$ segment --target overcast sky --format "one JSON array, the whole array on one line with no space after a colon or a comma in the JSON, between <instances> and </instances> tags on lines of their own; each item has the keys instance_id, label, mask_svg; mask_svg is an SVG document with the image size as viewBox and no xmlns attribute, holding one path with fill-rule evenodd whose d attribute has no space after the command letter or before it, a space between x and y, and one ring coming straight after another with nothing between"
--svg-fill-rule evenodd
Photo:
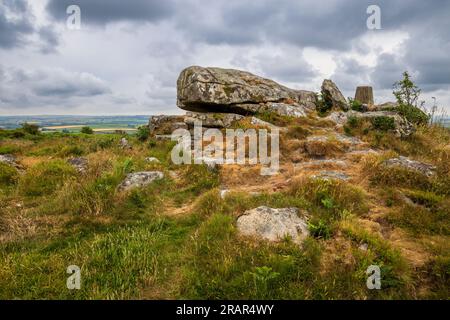
<instances>
[{"instance_id":1,"label":"overcast sky","mask_svg":"<svg viewBox=\"0 0 450 320\"><path fill-rule=\"evenodd\" d=\"M393 101L392 84L400 78L403 71L408 69L423 92L423 98L430 106L433 96L450 112L450 1L396 0L382 1L346 0L157 0L0 0L0 114L172 114L183 113L176 106L176 80L181 70L190 65L213 66L242 69L277 81L292 88L319 91L323 78L333 79L346 96L353 96L357 85L373 85L376 102ZM81 30L70 30L66 24L67 16L66 9L73 3L81 8ZM381 10L381 30L368 30L366 23L368 17L367 6L377 4Z\"/></svg>"}]
</instances>

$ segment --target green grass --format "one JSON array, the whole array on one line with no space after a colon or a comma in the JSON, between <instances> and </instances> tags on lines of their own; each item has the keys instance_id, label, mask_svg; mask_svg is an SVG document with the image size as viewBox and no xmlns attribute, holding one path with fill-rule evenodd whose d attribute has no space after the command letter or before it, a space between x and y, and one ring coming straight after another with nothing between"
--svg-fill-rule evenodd
<instances>
[{"instance_id":1,"label":"green grass","mask_svg":"<svg viewBox=\"0 0 450 320\"><path fill-rule=\"evenodd\" d=\"M140 141L138 136L127 136L132 148L124 149L119 146L120 135L96 135L52 133L33 136L20 130L25 135L15 138L2 132L1 151L15 154L25 167L24 174L5 164L0 166L0 299L129 299L137 298L208 299L361 299L448 298L448 197L446 181L448 177L450 153L440 146L449 142L440 129L418 130L417 141L403 140L388 141L389 132L379 132L386 147L423 157L432 149L438 174L433 179L385 168L382 164L388 155L368 161L362 172L371 185L364 188L353 183L308 179L293 180L286 190L254 195L243 192L229 192L223 200L218 192L222 186L223 170L210 170L204 165L177 166L170 162L170 153L175 142L150 140ZM241 237L236 229L236 218L245 211L263 205L275 208L295 207L307 215L311 234L300 247L287 238L275 244ZM425 248L432 258L416 269L407 263L399 250L389 241L359 225L361 219L367 219L374 205L384 205L389 200L390 204L383 222L390 228L399 228L433 248ZM128 173L143 170L162 170L166 177L148 186L123 193L116 188ZM310 134L310 127L330 127L328 122L311 118L287 119L265 115L275 121L285 121L291 127L286 134L289 139L302 139ZM366 289L367 267L374 264L382 268L382 291ZM66 287L67 267L73 264L81 267L81 290L70 291ZM85 174L79 174L65 161L74 155L88 158L88 169ZM161 164L148 164L145 157L157 157ZM431 289L424 295L417 295L421 286ZM401 195L407 196L415 205L405 203ZM357 248L367 243L367 251ZM170 215L175 208L178 215ZM436 242L443 246L438 251Z\"/></svg>"},{"instance_id":2,"label":"green grass","mask_svg":"<svg viewBox=\"0 0 450 320\"><path fill-rule=\"evenodd\" d=\"M19 175L18 174L17 170L13 167L5 163L0 163L0 187L4 186L8 186L12 185L16 183Z\"/></svg>"},{"instance_id":3,"label":"green grass","mask_svg":"<svg viewBox=\"0 0 450 320\"><path fill-rule=\"evenodd\" d=\"M13 145L0 145L0 155L11 154L15 154L19 152L20 152L21 149L17 146Z\"/></svg>"},{"instance_id":4,"label":"green grass","mask_svg":"<svg viewBox=\"0 0 450 320\"><path fill-rule=\"evenodd\" d=\"M17 298L28 299L44 298L49 299L118 299L138 297L142 288L155 282L163 280L171 263L172 255L176 256L177 246L191 228L190 224L180 223L176 224L172 221L165 219L156 219L150 222L141 222L128 226L112 229L86 237L68 239L63 246L60 239L31 248L21 247L9 248L15 252L0 251L0 258L2 262L0 285L0 297L7 299ZM81 269L81 290L70 291L66 287L66 280L68 276L65 271L69 265L78 265Z\"/></svg>"},{"instance_id":5,"label":"green grass","mask_svg":"<svg viewBox=\"0 0 450 320\"><path fill-rule=\"evenodd\" d=\"M40 163L29 169L24 175L19 178L18 189L21 194L28 196L35 196L50 195L63 185L65 180L76 175L75 169L64 161L58 160L54 160L46 162Z\"/></svg>"},{"instance_id":6,"label":"green grass","mask_svg":"<svg viewBox=\"0 0 450 320\"><path fill-rule=\"evenodd\" d=\"M262 243L256 246L248 244L237 238L232 216L220 214L214 214L201 225L188 247L189 260L183 269L185 279L181 291L182 298L199 299L265 299L288 298L303 298L307 296L307 285L302 282L312 281L310 277L318 260L318 250L316 244L308 242L303 250L299 250L295 245L287 243L273 246ZM268 272L264 272L264 268L270 268Z\"/></svg>"}]
</instances>

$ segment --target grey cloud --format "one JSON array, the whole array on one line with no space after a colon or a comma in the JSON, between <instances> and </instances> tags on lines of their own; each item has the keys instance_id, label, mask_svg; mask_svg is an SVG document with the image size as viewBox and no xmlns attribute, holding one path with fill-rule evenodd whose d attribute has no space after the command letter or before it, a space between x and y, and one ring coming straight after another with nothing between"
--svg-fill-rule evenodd
<instances>
[{"instance_id":1,"label":"grey cloud","mask_svg":"<svg viewBox=\"0 0 450 320\"><path fill-rule=\"evenodd\" d=\"M51 105L59 105L63 106L65 101L74 98L89 98L100 95L109 94L111 91L105 82L89 73L70 72L66 70L49 68L27 71L15 68L6 68L2 67L0 82L0 101L4 104L12 105L22 108Z\"/></svg>"},{"instance_id":2,"label":"grey cloud","mask_svg":"<svg viewBox=\"0 0 450 320\"><path fill-rule=\"evenodd\" d=\"M279 81L284 82L296 83L309 81L317 75L317 71L303 58L299 52L284 52L283 54L271 55L260 55L255 57L257 64L259 64L261 69L265 76L267 76Z\"/></svg>"},{"instance_id":3,"label":"grey cloud","mask_svg":"<svg viewBox=\"0 0 450 320\"><path fill-rule=\"evenodd\" d=\"M154 22L169 17L174 11L174 7L173 2L169 0L165 1L157 0L135 0L131 1L115 0L49 0L47 6L47 10L55 19L65 23L67 17L66 10L69 5L78 5L81 10L81 19L82 23L101 25L119 21L129 21Z\"/></svg>"},{"instance_id":4,"label":"grey cloud","mask_svg":"<svg viewBox=\"0 0 450 320\"><path fill-rule=\"evenodd\" d=\"M198 64L242 68L282 82L293 84L316 81L317 72L300 56L304 47L314 47L333 56L338 66L332 78L342 90L353 94L355 85L371 84L380 90L391 91L392 83L399 79L404 70L410 70L424 90L448 89L450 80L450 20L447 16L450 11L450 1L436 0L431 3L420 0L381 0L374 3L370 0L327 1L307 0L213 0L128 1L118 0L48 0L45 9L49 20L34 28L32 15L23 14L18 21L10 19L5 10L28 13L29 7L24 0L3 0L0 6L0 48L14 48L26 43L28 37L34 35L41 53L62 52L54 61L40 56L35 60L53 66L71 65L74 70L86 70L93 74L101 74L108 82L132 96L142 98L140 103L148 103L150 112L155 107L162 109L167 105L174 108L176 79L180 70L187 65ZM79 79L81 73L73 73L68 77L49 72L48 80L31 82L29 72L8 70L0 74L0 97L22 105L53 103L70 104L74 100L109 95L108 88L92 79ZM397 52L378 54L377 65L373 68L348 57L351 51L363 57L374 51L363 41L370 32L405 31L410 37ZM66 7L72 4L80 5L82 12L82 24L87 24L85 32L56 34L67 18ZM68 41L59 41L59 36L70 41L74 48L77 41L88 43L92 52L92 62L76 61L76 54L67 52ZM366 29L367 8L371 3L381 6L382 31L370 31ZM157 79L136 88L135 83L144 74L151 74ZM120 62L113 66L108 65L117 55L119 51L124 64L130 64L131 68L123 67ZM124 27L111 24L115 22L134 22ZM122 44L135 41L127 53ZM36 52L30 50L29 57L32 65ZM71 77L89 86L71 83ZM104 44L109 52L95 46ZM101 39L103 35L111 41L105 42ZM141 50L139 42L147 49ZM17 58L16 65L23 66ZM107 25L104 29L97 27Z\"/></svg>"},{"instance_id":5,"label":"grey cloud","mask_svg":"<svg viewBox=\"0 0 450 320\"><path fill-rule=\"evenodd\" d=\"M384 89L391 89L396 81L400 80L404 71L413 72L408 67L406 63L398 55L390 54L383 54L379 56L376 67L373 70L370 75L373 83L377 88Z\"/></svg>"},{"instance_id":6,"label":"grey cloud","mask_svg":"<svg viewBox=\"0 0 450 320\"><path fill-rule=\"evenodd\" d=\"M29 9L27 2L24 0L7 0L0 4L0 48L9 49L23 45L25 41L25 37L33 33L34 31L32 22L33 16Z\"/></svg>"},{"instance_id":7,"label":"grey cloud","mask_svg":"<svg viewBox=\"0 0 450 320\"><path fill-rule=\"evenodd\" d=\"M348 96L352 96L356 87L362 85L367 85L371 84L371 79L370 81L369 75L372 70L368 67L360 64L357 60L350 58L342 58L337 61L337 68L333 76L332 75L332 80L336 83L341 90L346 92Z\"/></svg>"},{"instance_id":8,"label":"grey cloud","mask_svg":"<svg viewBox=\"0 0 450 320\"><path fill-rule=\"evenodd\" d=\"M60 42L58 34L55 31L51 26L47 26L40 28L38 34L39 34L39 38L41 41L41 52L45 54L57 52L57 48Z\"/></svg>"}]
</instances>

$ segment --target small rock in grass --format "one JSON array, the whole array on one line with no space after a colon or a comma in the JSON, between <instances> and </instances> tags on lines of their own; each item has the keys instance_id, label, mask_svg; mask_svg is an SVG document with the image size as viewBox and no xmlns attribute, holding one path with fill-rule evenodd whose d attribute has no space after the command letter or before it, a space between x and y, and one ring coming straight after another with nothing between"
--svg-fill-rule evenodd
<instances>
[{"instance_id":1,"label":"small rock in grass","mask_svg":"<svg viewBox=\"0 0 450 320\"><path fill-rule=\"evenodd\" d=\"M435 173L436 167L430 164L425 163L417 161L415 161L403 156L400 156L400 157L387 160L385 163L388 166L399 166L408 169L417 171L423 174L428 177L432 177Z\"/></svg>"},{"instance_id":2,"label":"small rock in grass","mask_svg":"<svg viewBox=\"0 0 450 320\"><path fill-rule=\"evenodd\" d=\"M334 171L322 171L318 174L313 176L314 179L333 180L337 180L346 181L350 179L350 177L346 174L342 172Z\"/></svg>"},{"instance_id":3,"label":"small rock in grass","mask_svg":"<svg viewBox=\"0 0 450 320\"><path fill-rule=\"evenodd\" d=\"M296 208L291 208L275 209L263 206L247 211L237 219L237 228L242 235L249 236L253 236L274 242L279 241L288 236L295 244L301 244L309 234L306 219L300 218L298 215L299 210Z\"/></svg>"},{"instance_id":4,"label":"small rock in grass","mask_svg":"<svg viewBox=\"0 0 450 320\"><path fill-rule=\"evenodd\" d=\"M66 161L71 165L80 173L84 173L87 169L88 161L86 158L76 157L77 158L72 158Z\"/></svg>"},{"instance_id":5,"label":"small rock in grass","mask_svg":"<svg viewBox=\"0 0 450 320\"><path fill-rule=\"evenodd\" d=\"M132 173L128 174L124 181L118 186L119 190L124 191L130 190L130 189L143 187L157 180L163 179L165 177L164 176L163 172L157 171L150 171L148 172L140 172Z\"/></svg>"},{"instance_id":6,"label":"small rock in grass","mask_svg":"<svg viewBox=\"0 0 450 320\"><path fill-rule=\"evenodd\" d=\"M123 138L121 138L120 142L120 146L124 149L131 149L131 146L128 141L124 136Z\"/></svg>"},{"instance_id":7,"label":"small rock in grass","mask_svg":"<svg viewBox=\"0 0 450 320\"><path fill-rule=\"evenodd\" d=\"M160 162L157 158L153 157L149 157L145 158L145 161L149 163L160 163Z\"/></svg>"}]
</instances>

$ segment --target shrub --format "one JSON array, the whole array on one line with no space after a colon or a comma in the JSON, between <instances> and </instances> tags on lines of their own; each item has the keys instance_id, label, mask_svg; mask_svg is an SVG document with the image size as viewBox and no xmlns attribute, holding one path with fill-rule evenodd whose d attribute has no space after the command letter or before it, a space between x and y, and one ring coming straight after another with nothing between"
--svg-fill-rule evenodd
<instances>
[{"instance_id":1,"label":"shrub","mask_svg":"<svg viewBox=\"0 0 450 320\"><path fill-rule=\"evenodd\" d=\"M85 127L82 127L80 132L84 134L92 134L94 133L93 129L88 126L83 126Z\"/></svg>"},{"instance_id":2,"label":"shrub","mask_svg":"<svg viewBox=\"0 0 450 320\"><path fill-rule=\"evenodd\" d=\"M309 222L308 224L308 228L312 237L319 239L328 239L331 237L332 233L330 226L323 220L319 220L317 223Z\"/></svg>"},{"instance_id":3,"label":"shrub","mask_svg":"<svg viewBox=\"0 0 450 320\"><path fill-rule=\"evenodd\" d=\"M359 100L353 99L349 97L348 99L350 104L350 106L352 110L360 112L364 111L363 109L363 105Z\"/></svg>"},{"instance_id":4,"label":"shrub","mask_svg":"<svg viewBox=\"0 0 450 320\"><path fill-rule=\"evenodd\" d=\"M75 175L75 169L64 161L60 160L55 160L48 162L43 162L36 165L29 169L26 174L21 177L19 181L19 190L21 194L28 196L39 196L53 193L59 187L63 185L65 179Z\"/></svg>"},{"instance_id":5,"label":"shrub","mask_svg":"<svg viewBox=\"0 0 450 320\"><path fill-rule=\"evenodd\" d=\"M379 116L371 119L372 126L376 129L378 130L385 131L394 130L396 127L395 122L393 117L383 116Z\"/></svg>"},{"instance_id":6,"label":"shrub","mask_svg":"<svg viewBox=\"0 0 450 320\"><path fill-rule=\"evenodd\" d=\"M149 138L150 134L150 130L148 126L140 126L138 129L136 136L137 136L138 140L142 141L146 141Z\"/></svg>"},{"instance_id":7,"label":"shrub","mask_svg":"<svg viewBox=\"0 0 450 320\"><path fill-rule=\"evenodd\" d=\"M316 108L319 115L324 116L332 109L332 105L324 99L322 95L317 95L316 98Z\"/></svg>"},{"instance_id":8,"label":"shrub","mask_svg":"<svg viewBox=\"0 0 450 320\"><path fill-rule=\"evenodd\" d=\"M113 138L109 137L105 138L100 138L102 139L98 140L97 145L100 149L107 149L113 146L113 145L115 141Z\"/></svg>"},{"instance_id":9,"label":"shrub","mask_svg":"<svg viewBox=\"0 0 450 320\"><path fill-rule=\"evenodd\" d=\"M39 126L35 124L30 124L25 122L25 123L22 124L22 128L23 132L27 133L31 135L35 135L39 134Z\"/></svg>"},{"instance_id":10,"label":"shrub","mask_svg":"<svg viewBox=\"0 0 450 320\"><path fill-rule=\"evenodd\" d=\"M420 125L427 125L431 117L421 110L422 109L425 101L419 101L421 91L418 87L411 79L409 74L406 70L403 74L403 79L399 81L394 84L394 89L393 93L397 100L399 106L397 110L399 114L403 115L406 119L415 124Z\"/></svg>"},{"instance_id":11,"label":"shrub","mask_svg":"<svg viewBox=\"0 0 450 320\"><path fill-rule=\"evenodd\" d=\"M429 116L423 111L417 107L409 105L401 104L396 108L397 112L403 116L409 121L414 124L421 125L426 125L429 121Z\"/></svg>"},{"instance_id":12,"label":"shrub","mask_svg":"<svg viewBox=\"0 0 450 320\"><path fill-rule=\"evenodd\" d=\"M151 139L149 142L149 144L148 142L150 148L153 148L157 146L157 141L155 139Z\"/></svg>"},{"instance_id":13,"label":"shrub","mask_svg":"<svg viewBox=\"0 0 450 320\"><path fill-rule=\"evenodd\" d=\"M347 120L347 125L351 128L355 128L359 126L360 122L358 118L359 117L353 116L349 116Z\"/></svg>"}]
</instances>

